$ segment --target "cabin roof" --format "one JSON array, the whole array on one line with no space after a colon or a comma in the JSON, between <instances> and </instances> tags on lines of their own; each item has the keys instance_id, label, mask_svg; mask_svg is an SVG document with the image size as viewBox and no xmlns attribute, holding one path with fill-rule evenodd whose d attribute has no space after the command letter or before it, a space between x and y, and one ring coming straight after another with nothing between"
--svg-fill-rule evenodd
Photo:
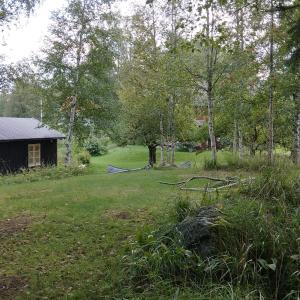
<instances>
[{"instance_id":1,"label":"cabin roof","mask_svg":"<svg viewBox=\"0 0 300 300\"><path fill-rule=\"evenodd\" d=\"M63 134L55 130L51 129L46 125L41 123L39 120L32 118L18 118L4 117L0 117L0 141L28 140L37 139L62 139L66 137Z\"/></svg>"}]
</instances>

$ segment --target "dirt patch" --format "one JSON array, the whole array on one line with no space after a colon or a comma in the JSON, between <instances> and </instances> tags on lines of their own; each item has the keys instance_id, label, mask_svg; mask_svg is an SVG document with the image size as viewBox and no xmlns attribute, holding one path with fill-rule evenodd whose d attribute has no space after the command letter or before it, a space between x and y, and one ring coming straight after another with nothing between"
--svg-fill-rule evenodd
<instances>
[{"instance_id":1,"label":"dirt patch","mask_svg":"<svg viewBox=\"0 0 300 300\"><path fill-rule=\"evenodd\" d=\"M24 279L20 277L16 276L4 276L0 275L0 299L14 299L16 295L17 294L23 291L27 286L27 285Z\"/></svg>"},{"instance_id":2,"label":"dirt patch","mask_svg":"<svg viewBox=\"0 0 300 300\"><path fill-rule=\"evenodd\" d=\"M104 216L108 218L115 219L127 220L132 219L132 216L130 212L125 211L109 210L105 212Z\"/></svg>"},{"instance_id":3,"label":"dirt patch","mask_svg":"<svg viewBox=\"0 0 300 300\"><path fill-rule=\"evenodd\" d=\"M112 210L108 210L102 215L106 218L117 220L127 220L131 221L138 222L142 220L147 219L149 216L148 211L145 209L138 209L135 211L130 211L132 212L126 211Z\"/></svg>"},{"instance_id":4,"label":"dirt patch","mask_svg":"<svg viewBox=\"0 0 300 300\"><path fill-rule=\"evenodd\" d=\"M31 218L28 216L23 215L12 218L4 220L0 220L0 239L3 238L8 237L17 233L24 231L28 226L31 222Z\"/></svg>"}]
</instances>

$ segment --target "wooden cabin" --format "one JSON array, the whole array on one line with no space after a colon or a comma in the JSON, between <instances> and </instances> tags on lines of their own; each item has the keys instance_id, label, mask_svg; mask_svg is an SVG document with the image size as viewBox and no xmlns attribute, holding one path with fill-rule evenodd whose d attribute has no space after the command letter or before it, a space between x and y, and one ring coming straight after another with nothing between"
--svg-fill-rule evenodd
<instances>
[{"instance_id":1,"label":"wooden cabin","mask_svg":"<svg viewBox=\"0 0 300 300\"><path fill-rule=\"evenodd\" d=\"M57 140L65 138L63 134L55 130L51 129L37 120L32 118L18 118L0 117L0 173L3 174L17 171L21 169L26 169L46 165L57 165Z\"/></svg>"}]
</instances>

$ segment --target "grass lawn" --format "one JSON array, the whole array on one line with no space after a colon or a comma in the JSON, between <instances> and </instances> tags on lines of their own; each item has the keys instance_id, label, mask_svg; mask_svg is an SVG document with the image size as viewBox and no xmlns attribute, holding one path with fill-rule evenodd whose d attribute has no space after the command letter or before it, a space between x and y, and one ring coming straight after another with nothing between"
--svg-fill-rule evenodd
<instances>
[{"instance_id":1,"label":"grass lawn","mask_svg":"<svg viewBox=\"0 0 300 300\"><path fill-rule=\"evenodd\" d=\"M162 296L161 291L139 294L124 286L122 270L122 257L130 241L134 239L136 232L144 226L149 226L163 216L164 208L170 204L176 193L176 187L158 184L158 181L176 181L194 174L205 174L201 169L205 157L209 157L209 152L196 156L190 153L177 153L177 163L188 160L192 161L194 168L190 169L154 170L111 175L106 173L107 164L131 168L145 166L147 159L147 149L136 145L124 148L113 148L106 156L93 158L88 175L56 180L45 180L37 182L5 185L0 187L0 299L120 299L169 299L171 294L176 292L176 288ZM183 292L179 294L178 299L193 299ZM194 192L196 199L200 195Z\"/></svg>"}]
</instances>

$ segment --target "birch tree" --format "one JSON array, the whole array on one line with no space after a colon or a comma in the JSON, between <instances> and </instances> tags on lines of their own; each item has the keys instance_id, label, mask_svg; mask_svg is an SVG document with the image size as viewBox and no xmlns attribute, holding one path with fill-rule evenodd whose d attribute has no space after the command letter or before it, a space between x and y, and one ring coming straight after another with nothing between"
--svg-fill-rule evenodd
<instances>
[{"instance_id":1,"label":"birch tree","mask_svg":"<svg viewBox=\"0 0 300 300\"><path fill-rule=\"evenodd\" d=\"M217 162L217 152L215 130L215 101L217 85L220 80L227 69L228 65L224 62L225 52L222 53L222 43L224 39L224 26L219 22L220 18L218 9L219 5L218 1L206 0L207 1L202 1L197 5L196 10L198 15L197 19L203 20L203 23L197 24L201 29L195 36L192 41L191 49L194 57L189 64L187 61L185 68L192 78L195 84L195 88L199 91L201 99L205 95L207 105L208 125L211 153L211 160L215 165Z\"/></svg>"},{"instance_id":2,"label":"birch tree","mask_svg":"<svg viewBox=\"0 0 300 300\"><path fill-rule=\"evenodd\" d=\"M104 29L107 25L106 21L103 17L103 12L105 1L79 0L72 0L66 8L62 11L56 12L53 16L53 20L54 24L51 28L47 47L44 51L44 58L39 62L43 72L47 75L45 80L49 99L48 104L55 113L55 106L58 111L58 117L63 118L62 122L66 125L66 152L65 163L70 164L72 160L72 144L74 137L74 130L88 125L97 118L103 118L106 112L106 121L108 117L108 111L111 107L109 102L113 97L112 82L113 57L111 41L108 30ZM99 115L94 114L98 109Z\"/></svg>"}]
</instances>

